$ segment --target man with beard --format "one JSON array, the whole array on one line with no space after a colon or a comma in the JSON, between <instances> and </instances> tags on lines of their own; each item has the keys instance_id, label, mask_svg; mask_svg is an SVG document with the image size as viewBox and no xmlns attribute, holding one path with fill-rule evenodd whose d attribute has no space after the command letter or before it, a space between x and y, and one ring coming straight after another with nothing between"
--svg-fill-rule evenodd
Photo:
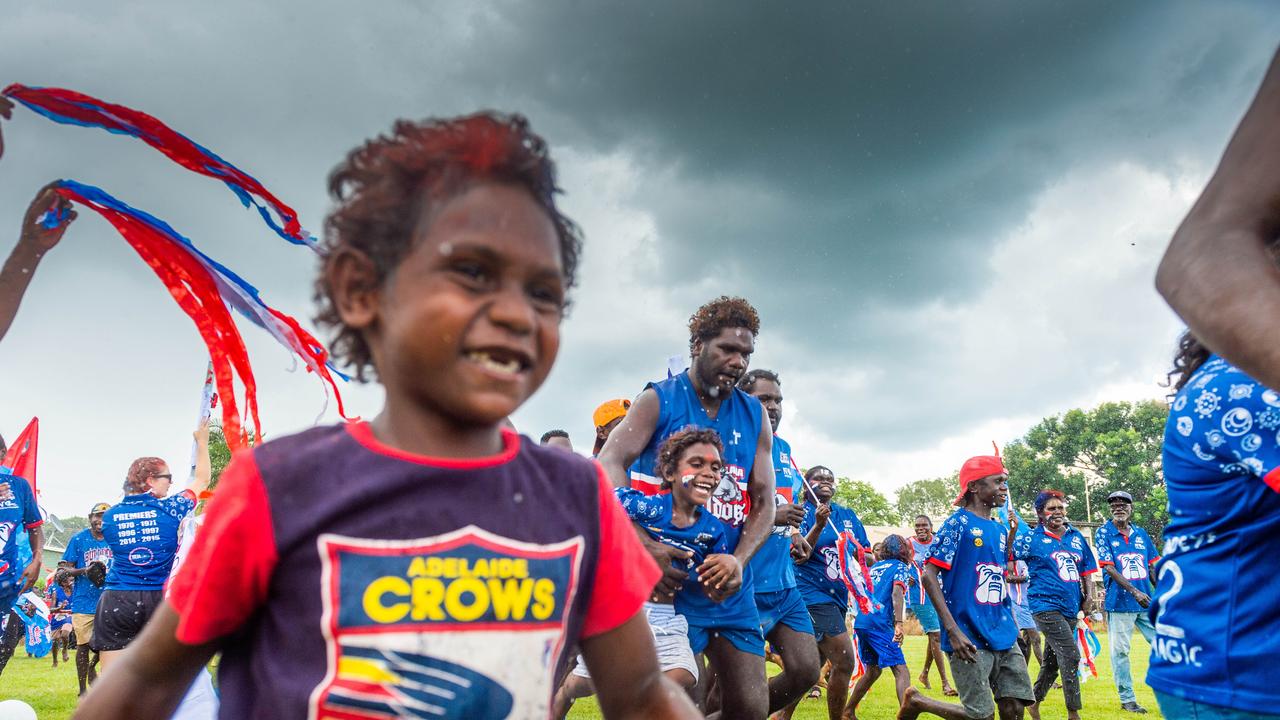
<instances>
[{"instance_id":1,"label":"man with beard","mask_svg":"<svg viewBox=\"0 0 1280 720\"><path fill-rule=\"evenodd\" d=\"M773 466L775 473L775 524L772 532L752 559L750 565L755 585L755 602L763 633L772 648L781 658L784 671L769 679L770 711L776 711L799 699L817 681L820 665L813 624L803 597L797 588L793 558L806 559L811 549L797 531L805 514L805 507L794 502L802 488L803 479L794 462L789 444L777 435L782 415L782 394L779 376L769 370L756 369L748 372L738 381L738 387L758 400L766 412L773 435Z\"/></svg>"},{"instance_id":2,"label":"man with beard","mask_svg":"<svg viewBox=\"0 0 1280 720\"><path fill-rule=\"evenodd\" d=\"M93 634L95 612L105 579L105 572L112 559L112 552L102 531L104 513L112 507L107 503L97 503L91 509L89 516L89 527L79 532L68 542L61 564L74 580L71 602L72 623L76 644L76 664L80 695L84 695L89 685L96 681L97 675L95 667L98 662L98 653L90 647Z\"/></svg>"},{"instance_id":3,"label":"man with beard","mask_svg":"<svg viewBox=\"0 0 1280 720\"><path fill-rule=\"evenodd\" d=\"M658 449L668 436L691 425L717 431L724 444L722 481L706 508L729 526L733 560L741 569L740 593L754 593L749 561L770 533L775 517L772 435L760 402L734 386L747 370L759 329L759 319L755 310L745 299L721 297L702 306L689 320L691 365L688 371L646 386L604 446L598 459L615 487L633 487L651 495L662 490L657 469ZM764 717L769 703L765 671L763 636L712 636L705 652L721 668L732 668L737 677L721 678L722 688L739 688L741 692L722 692L722 707L724 717ZM665 573L654 592L659 600L670 600L689 574L675 565L688 559L691 554L654 540L641 531L640 538ZM721 567L698 571L705 582L726 584L722 589L730 592L737 581Z\"/></svg>"},{"instance_id":4,"label":"man with beard","mask_svg":"<svg viewBox=\"0 0 1280 720\"><path fill-rule=\"evenodd\" d=\"M1129 664L1129 651L1133 631L1136 626L1150 644L1155 639L1155 630L1145 611L1150 604L1151 578L1149 570L1160 558L1156 546L1145 530L1132 524L1132 495L1123 491L1114 491L1107 497L1113 519L1096 530L1094 542L1098 561L1104 572L1105 595L1104 608L1106 612L1111 659L1115 682L1123 710L1136 713L1147 713L1137 702Z\"/></svg>"}]
</instances>

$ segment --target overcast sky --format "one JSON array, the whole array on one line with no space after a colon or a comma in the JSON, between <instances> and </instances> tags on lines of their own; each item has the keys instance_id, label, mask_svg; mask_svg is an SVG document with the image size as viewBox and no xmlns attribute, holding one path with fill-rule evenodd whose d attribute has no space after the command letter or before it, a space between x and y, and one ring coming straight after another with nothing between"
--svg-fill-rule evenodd
<instances>
[{"instance_id":1,"label":"overcast sky","mask_svg":"<svg viewBox=\"0 0 1280 720\"><path fill-rule=\"evenodd\" d=\"M634 396L686 347L688 315L719 294L743 295L759 308L763 324L753 365L779 371L786 397L782 430L802 466L822 463L890 494L907 481L951 473L967 457L1017 437L1042 417L1106 400L1158 398L1179 325L1151 285L1162 248L1210 173L1276 47L1280 18L1271 2L872 3L615 2L161 3L26 3L8 6L0 31L0 82L67 87L150 112L260 179L318 233L326 210L325 175L349 148L401 118L448 115L488 108L522 112L554 147L567 211L585 229L585 261L556 366L547 384L513 419L528 436L563 426L582 452L591 449L591 410L605 398ZM97 215L83 210L61 245L46 258L0 351L0 431L11 440L34 414L41 418L40 479L43 505L58 515L84 515L95 500L115 500L131 459L152 454L184 469L207 357L194 327L132 250ZM77 178L157 215L260 288L269 303L310 323L314 255L279 239L218 184L185 172L135 140L51 123L20 107L5 125L6 148L0 171L0 252L8 253L34 190L53 178ZM260 389L264 430L275 437L311 426L325 405L319 384L258 329L243 325ZM382 402L378 387L345 387L353 412L372 417Z\"/></svg>"}]
</instances>

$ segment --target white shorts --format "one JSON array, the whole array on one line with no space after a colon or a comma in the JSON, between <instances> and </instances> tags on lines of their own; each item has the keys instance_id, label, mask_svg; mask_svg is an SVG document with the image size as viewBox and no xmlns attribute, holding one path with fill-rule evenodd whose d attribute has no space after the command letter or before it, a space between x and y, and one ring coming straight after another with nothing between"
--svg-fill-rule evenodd
<instances>
[{"instance_id":1,"label":"white shorts","mask_svg":"<svg viewBox=\"0 0 1280 720\"><path fill-rule=\"evenodd\" d=\"M677 669L683 669L690 673L696 681L699 675L696 661L690 646L688 636L688 624L685 617L675 612L672 604L645 603L644 609L650 629L654 636L654 644L661 672ZM579 655L577 664L572 673L577 676L590 679L583 657Z\"/></svg>"}]
</instances>

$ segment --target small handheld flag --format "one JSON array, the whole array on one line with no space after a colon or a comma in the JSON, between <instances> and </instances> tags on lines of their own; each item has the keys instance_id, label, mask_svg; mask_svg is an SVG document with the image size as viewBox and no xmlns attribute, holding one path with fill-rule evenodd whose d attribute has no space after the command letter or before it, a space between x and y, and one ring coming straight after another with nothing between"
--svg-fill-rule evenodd
<instances>
[{"instance_id":1,"label":"small handheld flag","mask_svg":"<svg viewBox=\"0 0 1280 720\"><path fill-rule=\"evenodd\" d=\"M868 614L884 607L874 599L874 589L865 558L866 550L851 531L838 532L836 547L840 577L857 603L860 613Z\"/></svg>"}]
</instances>

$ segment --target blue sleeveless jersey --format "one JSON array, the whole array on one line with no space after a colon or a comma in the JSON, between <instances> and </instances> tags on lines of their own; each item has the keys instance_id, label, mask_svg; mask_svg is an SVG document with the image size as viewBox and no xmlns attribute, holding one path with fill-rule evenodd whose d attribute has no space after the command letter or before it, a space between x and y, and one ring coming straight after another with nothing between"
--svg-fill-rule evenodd
<instances>
[{"instance_id":1,"label":"blue sleeveless jersey","mask_svg":"<svg viewBox=\"0 0 1280 720\"><path fill-rule=\"evenodd\" d=\"M721 482L705 508L727 525L729 547L736 549L741 527L750 509L747 484L754 462L761 426L763 410L758 400L735 387L722 402L714 419L708 416L696 394L686 371L665 380L647 385L646 389L653 388L659 400L660 414L650 442L629 470L632 487L646 494L659 493L661 481L656 470L658 449L668 436L691 425L716 430L724 446L723 460L725 469ZM754 592L752 562L743 568L743 583L740 593L748 596Z\"/></svg>"},{"instance_id":2,"label":"blue sleeveless jersey","mask_svg":"<svg viewBox=\"0 0 1280 720\"><path fill-rule=\"evenodd\" d=\"M784 526L774 526L771 533L750 561L756 593L773 592L796 587L795 566L790 557L791 528ZM792 504L802 488L802 477L792 460L789 443L774 434L772 444L773 466L775 474L775 505Z\"/></svg>"},{"instance_id":3,"label":"blue sleeveless jersey","mask_svg":"<svg viewBox=\"0 0 1280 720\"><path fill-rule=\"evenodd\" d=\"M1216 355L1209 358L1178 393L1170 409L1164 438L1163 465L1171 518L1163 533L1163 556L1156 566L1157 583L1150 610L1156 633L1147 680L1157 690L1204 703L1260 713L1275 713L1280 704L1280 685L1273 662L1280 653L1280 608L1275 595L1275 559L1280 553L1280 392L1265 387Z\"/></svg>"}]
</instances>

